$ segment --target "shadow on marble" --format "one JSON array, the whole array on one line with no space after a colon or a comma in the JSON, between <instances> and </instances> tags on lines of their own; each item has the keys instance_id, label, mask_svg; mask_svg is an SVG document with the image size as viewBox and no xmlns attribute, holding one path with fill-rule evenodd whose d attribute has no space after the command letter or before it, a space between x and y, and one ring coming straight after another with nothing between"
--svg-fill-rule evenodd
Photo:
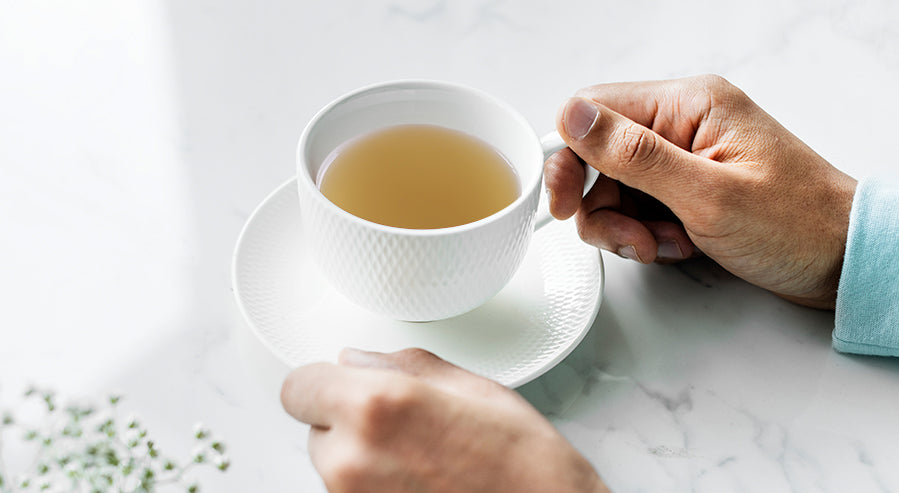
<instances>
[{"instance_id":1,"label":"shadow on marble","mask_svg":"<svg viewBox=\"0 0 899 493\"><path fill-rule=\"evenodd\" d=\"M841 357L858 365L867 367L885 373L892 374L894 378L899 378L899 358L894 357L874 356L867 356L851 354L840 354Z\"/></svg>"},{"instance_id":2,"label":"shadow on marble","mask_svg":"<svg viewBox=\"0 0 899 493\"><path fill-rule=\"evenodd\" d=\"M771 320L769 327L775 327L789 337L803 339L809 344L829 348L833 321L833 312L806 308L784 300L769 292L739 279L708 258L700 258L673 265L652 265L642 270L640 281L648 299L653 301L644 305L648 315L660 321L658 325L677 331L677 336L687 340L724 340L735 335L735 331L745 330L746 320ZM785 325L784 320L794 322Z\"/></svg>"}]
</instances>

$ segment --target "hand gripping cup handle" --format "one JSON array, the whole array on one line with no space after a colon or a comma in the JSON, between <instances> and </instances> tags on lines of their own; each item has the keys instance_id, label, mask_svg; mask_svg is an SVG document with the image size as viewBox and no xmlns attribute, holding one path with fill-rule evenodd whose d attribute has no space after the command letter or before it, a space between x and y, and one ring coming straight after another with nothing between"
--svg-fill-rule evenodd
<instances>
[{"instance_id":1,"label":"hand gripping cup handle","mask_svg":"<svg viewBox=\"0 0 899 493\"><path fill-rule=\"evenodd\" d=\"M544 155L544 160L549 158L553 154L567 147L567 145L558 132L554 131L541 138L541 144ZM535 217L534 228L535 232L550 223L554 219L550 213L548 198L545 192L541 193L540 202ZM582 195L586 195L594 185L599 176L599 172L594 168L585 164L585 181Z\"/></svg>"}]
</instances>

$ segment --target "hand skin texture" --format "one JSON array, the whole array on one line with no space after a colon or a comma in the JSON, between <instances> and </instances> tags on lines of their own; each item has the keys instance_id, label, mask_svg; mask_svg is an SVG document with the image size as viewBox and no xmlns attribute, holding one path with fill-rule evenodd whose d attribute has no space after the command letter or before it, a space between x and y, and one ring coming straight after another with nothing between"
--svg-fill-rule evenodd
<instances>
[{"instance_id":1,"label":"hand skin texture","mask_svg":"<svg viewBox=\"0 0 899 493\"><path fill-rule=\"evenodd\" d=\"M311 426L308 449L313 464L330 492L524 492L608 492L591 465L567 442L541 414L515 392L489 380L467 372L421 349L409 349L387 355L348 349L341 353L338 364L318 363L296 368L285 380L280 398L289 415Z\"/></svg>"},{"instance_id":2,"label":"hand skin texture","mask_svg":"<svg viewBox=\"0 0 899 493\"><path fill-rule=\"evenodd\" d=\"M569 147L551 156L544 165L551 213L560 220L575 215L582 240L641 263L670 262L705 254L733 274L801 305L830 309L834 307L856 181L829 164L749 99L742 91L716 75L668 81L603 84L582 89L559 110L556 127ZM602 173L594 188L581 199L585 162Z\"/></svg>"}]
</instances>

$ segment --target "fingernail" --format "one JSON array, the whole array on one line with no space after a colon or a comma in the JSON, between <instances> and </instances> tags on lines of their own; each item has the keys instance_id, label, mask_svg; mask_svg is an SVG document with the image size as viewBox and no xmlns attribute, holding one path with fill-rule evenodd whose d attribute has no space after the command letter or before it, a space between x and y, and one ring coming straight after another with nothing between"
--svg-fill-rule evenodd
<instances>
[{"instance_id":1,"label":"fingernail","mask_svg":"<svg viewBox=\"0 0 899 493\"><path fill-rule=\"evenodd\" d=\"M642 261L637 254L634 246L629 245L619 249L617 253L620 257L635 261L642 263Z\"/></svg>"},{"instance_id":2,"label":"fingernail","mask_svg":"<svg viewBox=\"0 0 899 493\"><path fill-rule=\"evenodd\" d=\"M564 111L563 116L564 128L569 137L577 140L581 139L588 134L596 122L598 115L598 111L594 104L582 98L571 98L568 102Z\"/></svg>"},{"instance_id":3,"label":"fingernail","mask_svg":"<svg viewBox=\"0 0 899 493\"><path fill-rule=\"evenodd\" d=\"M685 257L676 241L665 241L658 245L657 257L661 259L674 259L678 260L686 258Z\"/></svg>"}]
</instances>

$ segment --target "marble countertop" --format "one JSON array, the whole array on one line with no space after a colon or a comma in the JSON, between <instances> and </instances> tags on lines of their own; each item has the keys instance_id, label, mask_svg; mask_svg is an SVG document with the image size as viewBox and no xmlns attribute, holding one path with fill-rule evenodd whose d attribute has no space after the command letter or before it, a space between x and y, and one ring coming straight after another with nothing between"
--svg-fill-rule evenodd
<instances>
[{"instance_id":1,"label":"marble countertop","mask_svg":"<svg viewBox=\"0 0 899 493\"><path fill-rule=\"evenodd\" d=\"M101 396L116 389L126 395L121 407L140 415L162 447L187 451L192 423L202 420L227 441L233 466L226 475L197 471L206 491L325 491L306 455L304 429L281 412L277 379L285 372L255 340L236 313L230 290L229 261L239 230L261 198L294 173L294 147L302 127L318 108L346 91L376 81L412 77L449 80L480 88L517 106L540 133L551 130L557 105L581 86L608 81L669 78L710 72L724 75L832 163L857 177L874 172L899 177L894 148L899 96L899 4L890 0L717 2L477 1L339 1L327 2L113 1L71 2L59 0L0 4L0 283L0 408L32 381L68 396ZM703 260L676 266L640 266L606 254L606 289L602 306L588 338L558 367L520 389L592 461L614 491L899 491L899 419L899 360L846 356L830 349L833 313L800 308L751 286Z\"/></svg>"}]
</instances>

